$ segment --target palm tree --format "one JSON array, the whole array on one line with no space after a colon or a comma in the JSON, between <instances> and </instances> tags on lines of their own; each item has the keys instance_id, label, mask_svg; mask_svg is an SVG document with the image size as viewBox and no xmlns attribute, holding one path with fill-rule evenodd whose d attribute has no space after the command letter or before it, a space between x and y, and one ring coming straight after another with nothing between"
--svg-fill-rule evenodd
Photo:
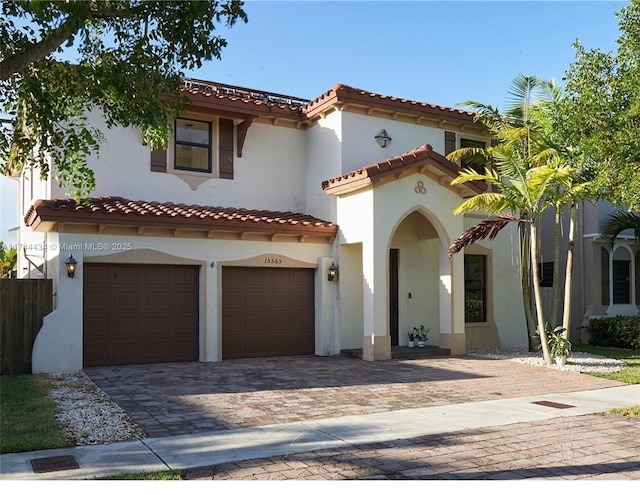
<instances>
[{"instance_id":1,"label":"palm tree","mask_svg":"<svg viewBox=\"0 0 640 495\"><path fill-rule=\"evenodd\" d=\"M470 181L483 180L499 191L480 194L466 200L454 210L455 215L473 211L482 211L487 214L497 216L481 222L454 241L449 251L451 256L472 242L485 238L492 239L511 222L518 222L522 238L524 233L528 242L525 246L529 249L528 256L523 255L522 260L527 261L531 271L536 327L536 334L539 336L545 362L550 365L552 362L547 341L538 263L539 251L538 225L543 212L553 204L548 191L568 187L576 171L572 167L559 165L557 159L550 164L530 167L528 162L521 160L518 154L511 151L508 146L499 146L491 150L496 161L494 169L486 168L484 174L468 169L463 171L451 184L457 184ZM529 301L525 301L525 308L529 305Z\"/></svg>"},{"instance_id":2,"label":"palm tree","mask_svg":"<svg viewBox=\"0 0 640 495\"><path fill-rule=\"evenodd\" d=\"M567 203L574 205L574 199L583 192L585 185L576 180L579 171L561 162L559 147L552 143L549 114L562 94L552 81L545 82L536 77L519 76L515 79L509 92L510 98L506 112L502 115L497 108L475 102L467 102L467 106L476 111L477 119L487 126L497 141L497 145L484 149L470 148L458 150L447 157L453 161L464 157L485 165L485 174L464 170L453 183L460 183L472 180L483 180L495 190L467 200L455 210L456 214L475 210L498 216L481 222L454 241L450 248L450 256L472 242L486 238L491 239L510 222L518 222L522 292L530 351L535 349L535 336L539 338L546 364L551 364L545 326L547 321L543 313L538 262L539 239L538 224L542 214L548 207L555 207L557 212ZM569 301L565 298L563 321L568 323ZM570 267L565 275L565 290L572 280ZM556 261L554 268L559 266L559 236L556 240ZM558 272L556 268L554 286L558 286ZM557 289L552 307L557 307ZM556 232L560 234L558 213ZM535 309L535 319L531 309L532 305Z\"/></svg>"},{"instance_id":3,"label":"palm tree","mask_svg":"<svg viewBox=\"0 0 640 495\"><path fill-rule=\"evenodd\" d=\"M604 239L612 244L621 232L632 228L636 240L640 240L640 215L634 212L628 211L618 210L611 214L610 214L600 227L601 235Z\"/></svg>"}]
</instances>

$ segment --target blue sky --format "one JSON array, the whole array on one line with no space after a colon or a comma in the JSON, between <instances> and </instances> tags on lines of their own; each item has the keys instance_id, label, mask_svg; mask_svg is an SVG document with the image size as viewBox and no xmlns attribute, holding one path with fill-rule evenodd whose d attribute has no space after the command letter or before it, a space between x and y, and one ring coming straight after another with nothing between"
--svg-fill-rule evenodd
<instances>
[{"instance_id":1,"label":"blue sky","mask_svg":"<svg viewBox=\"0 0 640 495\"><path fill-rule=\"evenodd\" d=\"M501 106L512 80L520 73L561 80L576 55L571 45L578 39L587 48L615 51L619 34L616 13L629 2L622 1L449 1L445 2L427 1L270 1L250 0L244 4L250 22L219 31L228 42L221 59L205 62L203 67L186 75L192 77L306 98L315 98L339 82L382 94L452 107L468 99ZM14 184L3 176L0 180L0 239L7 239L6 231L16 225Z\"/></svg>"},{"instance_id":2,"label":"blue sky","mask_svg":"<svg viewBox=\"0 0 640 495\"><path fill-rule=\"evenodd\" d=\"M253 1L244 5L250 21L246 24L239 24L224 33L230 45L224 49L221 60L210 61L190 76L313 99L339 82L383 94L448 106L470 99L501 105L511 80L520 72L560 80L576 54L571 45L578 38L588 48L615 49L618 32L616 13L628 2L557 2L411 1L407 2L385 1Z\"/></svg>"}]
</instances>

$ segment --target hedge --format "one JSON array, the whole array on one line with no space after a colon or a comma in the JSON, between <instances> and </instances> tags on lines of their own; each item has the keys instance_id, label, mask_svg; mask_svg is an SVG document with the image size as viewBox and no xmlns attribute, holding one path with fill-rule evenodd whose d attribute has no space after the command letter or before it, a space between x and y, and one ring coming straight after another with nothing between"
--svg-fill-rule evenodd
<instances>
[{"instance_id":1,"label":"hedge","mask_svg":"<svg viewBox=\"0 0 640 495\"><path fill-rule=\"evenodd\" d=\"M590 337L588 344L603 347L608 347L632 349L640 349L640 316L614 316L616 317L597 318L591 320L588 329Z\"/></svg>"}]
</instances>

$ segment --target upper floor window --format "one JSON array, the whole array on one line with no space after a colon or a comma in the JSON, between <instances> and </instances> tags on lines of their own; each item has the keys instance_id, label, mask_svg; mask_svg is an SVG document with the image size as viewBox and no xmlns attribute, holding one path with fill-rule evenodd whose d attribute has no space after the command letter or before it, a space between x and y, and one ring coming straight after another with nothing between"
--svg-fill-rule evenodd
<instances>
[{"instance_id":1,"label":"upper floor window","mask_svg":"<svg viewBox=\"0 0 640 495\"><path fill-rule=\"evenodd\" d=\"M175 146L174 169L211 173L212 169L211 123L209 122L180 118L175 120Z\"/></svg>"},{"instance_id":2,"label":"upper floor window","mask_svg":"<svg viewBox=\"0 0 640 495\"><path fill-rule=\"evenodd\" d=\"M478 141L464 138L460 138L460 148L479 148L486 149L486 143L482 141ZM479 173L484 173L484 167L486 166L475 163L469 158L463 158L461 161L461 168L470 168L474 170Z\"/></svg>"},{"instance_id":3,"label":"upper floor window","mask_svg":"<svg viewBox=\"0 0 640 495\"><path fill-rule=\"evenodd\" d=\"M152 149L150 160L151 171L155 172L172 173L189 183L192 188L196 188L198 183L211 178L234 179L234 120L202 114L189 115L196 118L175 118L173 136L169 143L169 149Z\"/></svg>"}]
</instances>

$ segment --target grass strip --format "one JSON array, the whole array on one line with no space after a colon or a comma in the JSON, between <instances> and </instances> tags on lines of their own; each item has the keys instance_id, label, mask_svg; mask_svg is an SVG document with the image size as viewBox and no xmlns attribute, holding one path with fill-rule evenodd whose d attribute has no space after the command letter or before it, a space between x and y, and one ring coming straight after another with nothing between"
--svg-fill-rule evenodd
<instances>
[{"instance_id":1,"label":"grass strip","mask_svg":"<svg viewBox=\"0 0 640 495\"><path fill-rule=\"evenodd\" d=\"M0 380L0 453L24 452L28 451L59 448L69 446L65 439L63 427L56 421L57 406L54 400L46 397L50 386L48 379L41 375L21 375L11 376L1 375Z\"/></svg>"}]
</instances>

